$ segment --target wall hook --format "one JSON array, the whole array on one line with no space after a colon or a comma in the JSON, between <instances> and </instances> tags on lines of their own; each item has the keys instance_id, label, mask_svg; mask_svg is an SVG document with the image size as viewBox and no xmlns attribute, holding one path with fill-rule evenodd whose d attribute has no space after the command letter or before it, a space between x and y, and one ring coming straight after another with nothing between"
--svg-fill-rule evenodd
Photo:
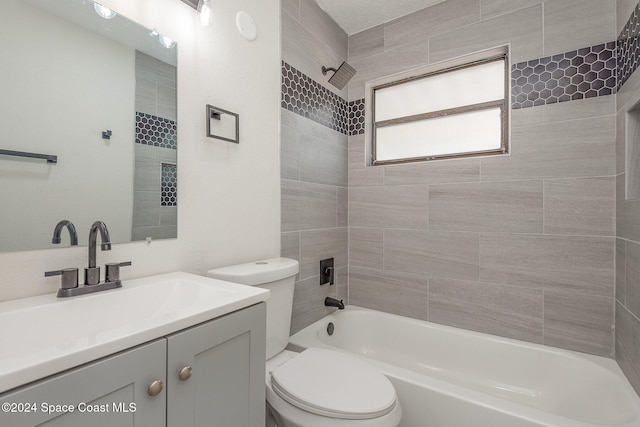
<instances>
[{"instance_id":1,"label":"wall hook","mask_svg":"<svg viewBox=\"0 0 640 427\"><path fill-rule=\"evenodd\" d=\"M112 134L112 132L111 130L107 130L102 132L102 138L105 139L110 139Z\"/></svg>"}]
</instances>

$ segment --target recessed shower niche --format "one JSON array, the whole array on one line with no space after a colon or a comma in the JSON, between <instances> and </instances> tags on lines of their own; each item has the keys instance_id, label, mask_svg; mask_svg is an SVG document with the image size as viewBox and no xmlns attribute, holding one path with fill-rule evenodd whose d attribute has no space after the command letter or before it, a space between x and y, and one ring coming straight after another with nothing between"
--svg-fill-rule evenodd
<instances>
[{"instance_id":1,"label":"recessed shower niche","mask_svg":"<svg viewBox=\"0 0 640 427\"><path fill-rule=\"evenodd\" d=\"M625 200L640 199L640 100L627 111L626 116L625 148L626 152L625 159Z\"/></svg>"}]
</instances>

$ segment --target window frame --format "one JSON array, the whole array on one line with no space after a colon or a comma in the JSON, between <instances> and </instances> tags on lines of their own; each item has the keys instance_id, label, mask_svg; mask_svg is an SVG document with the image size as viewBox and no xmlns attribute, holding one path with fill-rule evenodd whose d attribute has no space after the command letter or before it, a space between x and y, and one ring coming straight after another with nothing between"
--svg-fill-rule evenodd
<instances>
[{"instance_id":1,"label":"window frame","mask_svg":"<svg viewBox=\"0 0 640 427\"><path fill-rule=\"evenodd\" d=\"M386 78L381 82L372 82L368 84L367 97L370 101L369 113L371 118L369 124L371 155L370 162L371 166L419 162L435 160L464 158L495 155L504 155L509 153L510 74L510 69L508 49L505 47L442 63L435 66L423 67L408 74L394 78ZM382 160L376 159L376 130L381 127L389 126L477 111L487 110L491 108L499 108L501 121L501 143L499 148L487 150L469 151L465 152ZM504 99L468 105L379 121L375 121L375 110L376 90L387 88L456 71L481 65L497 61L504 61Z\"/></svg>"}]
</instances>

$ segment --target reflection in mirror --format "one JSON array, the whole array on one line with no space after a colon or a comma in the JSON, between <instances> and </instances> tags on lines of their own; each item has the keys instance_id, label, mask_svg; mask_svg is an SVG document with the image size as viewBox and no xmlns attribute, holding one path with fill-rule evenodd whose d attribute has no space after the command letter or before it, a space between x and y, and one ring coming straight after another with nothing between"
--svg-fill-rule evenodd
<instances>
[{"instance_id":1,"label":"reflection in mirror","mask_svg":"<svg viewBox=\"0 0 640 427\"><path fill-rule=\"evenodd\" d=\"M57 223L64 219L75 223L80 246L87 244L90 225L97 219L108 224L113 242L177 237L177 113L176 81L177 47L173 41L88 0L1 0L0 5L0 45L3 51L3 60L0 69L0 115L4 124L0 130L0 149L57 156L57 164L36 158L0 155L0 251L30 250L66 246L70 244L68 233L63 233L61 245L53 246L51 237Z\"/></svg>"}]
</instances>

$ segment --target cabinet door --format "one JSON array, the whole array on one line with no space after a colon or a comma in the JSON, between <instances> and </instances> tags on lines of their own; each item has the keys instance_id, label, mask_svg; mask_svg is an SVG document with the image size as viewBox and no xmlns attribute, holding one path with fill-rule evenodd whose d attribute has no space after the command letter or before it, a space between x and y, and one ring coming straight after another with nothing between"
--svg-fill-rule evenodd
<instances>
[{"instance_id":1,"label":"cabinet door","mask_svg":"<svg viewBox=\"0 0 640 427\"><path fill-rule=\"evenodd\" d=\"M167 393L167 427L265 427L265 325L266 321L265 302L221 317L214 320L168 337ZM191 367L192 373L190 378L182 380L178 377L184 367Z\"/></svg>"},{"instance_id":2,"label":"cabinet door","mask_svg":"<svg viewBox=\"0 0 640 427\"><path fill-rule=\"evenodd\" d=\"M86 365L1 395L0 402L3 406L0 415L0 426L23 427L39 426L54 427L156 427L165 425L166 395L164 389L155 397L148 396L147 388L154 380L159 380L166 384L166 341L162 339ZM67 412L69 405L73 405L73 412ZM6 411L7 407L17 412Z\"/></svg>"}]
</instances>

